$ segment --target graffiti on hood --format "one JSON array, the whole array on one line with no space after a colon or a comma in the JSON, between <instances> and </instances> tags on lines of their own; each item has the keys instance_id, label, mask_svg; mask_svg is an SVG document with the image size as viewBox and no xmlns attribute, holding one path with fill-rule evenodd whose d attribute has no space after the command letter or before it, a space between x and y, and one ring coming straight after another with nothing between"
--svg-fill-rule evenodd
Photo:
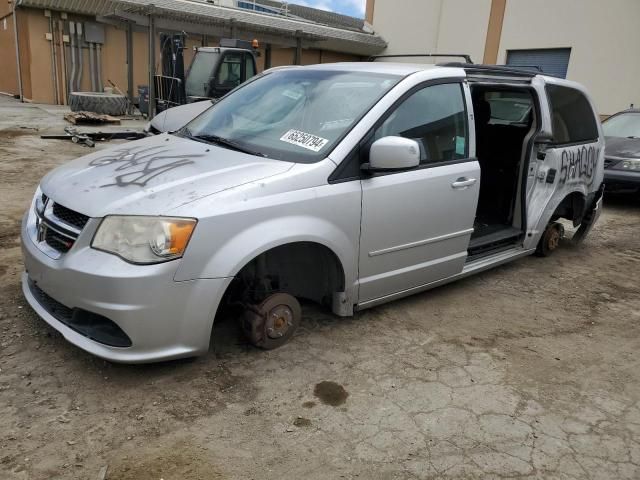
<instances>
[{"instance_id":1,"label":"graffiti on hood","mask_svg":"<svg viewBox=\"0 0 640 480\"><path fill-rule=\"evenodd\" d=\"M143 187L152 179L164 173L194 163L193 159L203 155L177 155L167 154L170 150L162 146L153 147L142 147L124 148L111 151L106 154L91 161L89 165L97 167L116 166L115 172L122 172L115 176L113 183L102 185L101 188L113 186L124 187L133 185Z\"/></svg>"},{"instance_id":2,"label":"graffiti on hood","mask_svg":"<svg viewBox=\"0 0 640 480\"><path fill-rule=\"evenodd\" d=\"M571 183L585 179L589 185L593 182L596 166L600 153L600 149L593 146L583 146L573 149L566 149L562 151L561 157L560 184Z\"/></svg>"}]
</instances>

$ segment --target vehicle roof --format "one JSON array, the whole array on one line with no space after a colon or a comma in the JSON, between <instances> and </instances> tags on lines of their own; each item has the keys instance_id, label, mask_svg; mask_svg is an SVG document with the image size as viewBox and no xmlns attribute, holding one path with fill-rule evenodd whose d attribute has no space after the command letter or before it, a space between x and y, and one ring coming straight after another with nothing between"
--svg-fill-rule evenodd
<instances>
[{"instance_id":1,"label":"vehicle roof","mask_svg":"<svg viewBox=\"0 0 640 480\"><path fill-rule=\"evenodd\" d=\"M635 108L630 108L616 112L617 113L613 115L615 115L623 113L640 113L640 108L637 108L633 107Z\"/></svg>"},{"instance_id":2,"label":"vehicle roof","mask_svg":"<svg viewBox=\"0 0 640 480\"><path fill-rule=\"evenodd\" d=\"M576 82L561 78L504 66L476 64L450 63L446 64L429 64L375 61L364 61L360 62L350 62L317 64L305 66L289 66L277 67L282 69L291 68L301 68L319 70L337 70L342 71L387 74L400 76L404 77L420 71L433 71L433 77L464 77L470 75L478 75L489 78L493 77L500 78L509 77L542 78L546 83L566 86L583 90L585 89Z\"/></svg>"},{"instance_id":3,"label":"vehicle roof","mask_svg":"<svg viewBox=\"0 0 640 480\"><path fill-rule=\"evenodd\" d=\"M456 76L464 76L464 70L459 68L442 67L432 64L418 64L387 62L343 62L341 63L331 63L310 65L302 68L318 70L334 70L354 72L376 73L402 76L406 76L419 71L438 69L442 69L443 76L451 76L452 72L458 73Z\"/></svg>"}]
</instances>

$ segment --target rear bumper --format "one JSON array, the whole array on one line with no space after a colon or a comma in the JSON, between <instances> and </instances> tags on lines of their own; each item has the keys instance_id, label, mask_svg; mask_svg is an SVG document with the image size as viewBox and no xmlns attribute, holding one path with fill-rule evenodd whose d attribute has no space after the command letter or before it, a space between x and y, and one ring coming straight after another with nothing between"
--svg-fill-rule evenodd
<instances>
[{"instance_id":1,"label":"rear bumper","mask_svg":"<svg viewBox=\"0 0 640 480\"><path fill-rule=\"evenodd\" d=\"M586 208L579 228L574 234L572 239L574 243L579 243L583 241L598 220L602 212L603 197L605 188L605 184L603 182L598 189L598 190L589 195Z\"/></svg>"},{"instance_id":2,"label":"rear bumper","mask_svg":"<svg viewBox=\"0 0 640 480\"><path fill-rule=\"evenodd\" d=\"M22 231L22 247L26 272L22 275L22 285L25 298L37 314L58 331L70 342L88 352L110 361L128 363L140 363L165 360L198 355L208 351L213 319L219 303L231 279L202 279L178 282L173 280L179 261L147 266L129 264L115 256L94 250L80 241L67 253L58 259L52 259L39 250L27 233L25 220ZM131 341L129 347L115 347L97 341L69 323L64 323L39 292L70 310L81 310L104 317L119 327Z\"/></svg>"}]
</instances>

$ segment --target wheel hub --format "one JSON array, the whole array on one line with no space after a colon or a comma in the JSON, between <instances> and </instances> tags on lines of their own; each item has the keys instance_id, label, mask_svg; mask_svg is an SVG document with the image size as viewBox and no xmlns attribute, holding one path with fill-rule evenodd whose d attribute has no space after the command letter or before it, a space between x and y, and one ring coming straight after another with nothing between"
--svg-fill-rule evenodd
<instances>
[{"instance_id":1,"label":"wheel hub","mask_svg":"<svg viewBox=\"0 0 640 480\"><path fill-rule=\"evenodd\" d=\"M293 325L293 312L287 305L277 305L268 312L266 323L266 332L269 337L274 339L283 337L287 332L287 330Z\"/></svg>"},{"instance_id":2,"label":"wheel hub","mask_svg":"<svg viewBox=\"0 0 640 480\"><path fill-rule=\"evenodd\" d=\"M284 293L273 293L258 305L249 305L245 311L242 322L244 332L252 344L264 349L271 349L279 347L288 341L294 334L301 320L301 308L299 302L292 295Z\"/></svg>"}]
</instances>

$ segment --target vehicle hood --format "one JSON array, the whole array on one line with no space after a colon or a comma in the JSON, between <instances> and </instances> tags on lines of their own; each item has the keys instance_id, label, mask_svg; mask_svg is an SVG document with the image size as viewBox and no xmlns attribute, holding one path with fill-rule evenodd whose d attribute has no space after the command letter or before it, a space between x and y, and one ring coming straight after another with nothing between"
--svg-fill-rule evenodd
<instances>
[{"instance_id":1,"label":"vehicle hood","mask_svg":"<svg viewBox=\"0 0 640 480\"><path fill-rule=\"evenodd\" d=\"M605 140L606 144L605 151L605 156L608 157L633 158L640 158L640 139L619 137L606 137Z\"/></svg>"},{"instance_id":2,"label":"vehicle hood","mask_svg":"<svg viewBox=\"0 0 640 480\"><path fill-rule=\"evenodd\" d=\"M163 134L133 142L125 143L84 156L54 170L45 176L41 183L41 188L44 194L66 207L92 217L100 217L109 214L158 215L168 214L173 209L203 197L279 174L288 171L295 164L271 159L266 159L168 134Z\"/></svg>"},{"instance_id":3,"label":"vehicle hood","mask_svg":"<svg viewBox=\"0 0 640 480\"><path fill-rule=\"evenodd\" d=\"M181 106L177 106L164 111L155 116L151 121L150 124L156 132L173 132L183 127L190 121L212 106L213 102L209 100L186 104Z\"/></svg>"}]
</instances>

